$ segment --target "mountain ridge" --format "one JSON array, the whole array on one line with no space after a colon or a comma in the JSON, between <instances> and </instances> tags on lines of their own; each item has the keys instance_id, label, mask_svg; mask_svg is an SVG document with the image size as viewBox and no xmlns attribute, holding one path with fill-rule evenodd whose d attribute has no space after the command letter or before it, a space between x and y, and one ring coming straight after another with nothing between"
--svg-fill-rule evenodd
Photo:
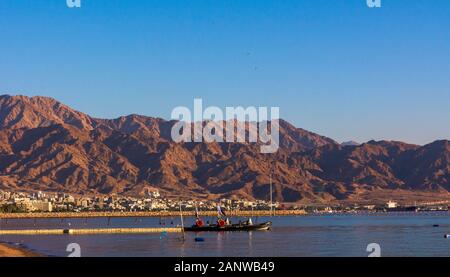
<instances>
[{"instance_id":1,"label":"mountain ridge","mask_svg":"<svg viewBox=\"0 0 450 277\"><path fill-rule=\"evenodd\" d=\"M138 115L130 115L112 119L98 119L72 109L52 98L1 95L0 103L0 189L60 191L82 194L124 194L141 195L148 189L158 189L171 196L214 199L220 197L233 197L253 199L268 199L269 174L273 169L274 197L281 202L322 202L355 200L371 194L390 191L428 193L446 197L450 189L450 148L448 140L440 140L423 146L391 141L372 141L357 145L341 145L329 138L296 127L280 119L280 148L277 153L270 155L260 153L256 144L224 143L187 143L177 144L170 140L170 131L175 121Z\"/></svg>"}]
</instances>

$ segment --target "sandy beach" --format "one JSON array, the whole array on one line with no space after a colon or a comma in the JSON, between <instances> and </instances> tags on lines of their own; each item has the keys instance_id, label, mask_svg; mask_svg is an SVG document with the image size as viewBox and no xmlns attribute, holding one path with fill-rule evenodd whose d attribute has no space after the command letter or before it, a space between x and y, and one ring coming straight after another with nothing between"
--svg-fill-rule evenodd
<instances>
[{"instance_id":1,"label":"sandy beach","mask_svg":"<svg viewBox=\"0 0 450 277\"><path fill-rule=\"evenodd\" d=\"M42 256L29 250L18 247L12 246L4 243L0 243L0 257L38 257Z\"/></svg>"}]
</instances>

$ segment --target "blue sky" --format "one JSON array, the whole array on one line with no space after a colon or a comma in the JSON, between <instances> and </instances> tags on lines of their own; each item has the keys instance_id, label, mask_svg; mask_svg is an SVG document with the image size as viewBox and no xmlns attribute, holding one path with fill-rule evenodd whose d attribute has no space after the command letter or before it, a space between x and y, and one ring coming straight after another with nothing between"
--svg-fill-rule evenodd
<instances>
[{"instance_id":1,"label":"blue sky","mask_svg":"<svg viewBox=\"0 0 450 277\"><path fill-rule=\"evenodd\" d=\"M202 97L205 105L228 106L279 106L281 116L297 126L328 136L339 141L352 140L362 142L372 139L400 140L424 145L434 139L450 139L450 0L384 0L381 9L369 9L364 0L187 0L82 0L82 9L68 9L64 0L0 0L0 93L51 96L81 111L96 117L112 118L133 113L169 118L172 108L182 105L192 107L194 97Z\"/></svg>"}]
</instances>

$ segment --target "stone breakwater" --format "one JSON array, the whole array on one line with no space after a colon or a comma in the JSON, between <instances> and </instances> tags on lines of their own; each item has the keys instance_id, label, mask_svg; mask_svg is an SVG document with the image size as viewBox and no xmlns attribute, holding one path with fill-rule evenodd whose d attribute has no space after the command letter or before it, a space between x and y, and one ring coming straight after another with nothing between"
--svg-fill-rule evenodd
<instances>
[{"instance_id":1,"label":"stone breakwater","mask_svg":"<svg viewBox=\"0 0 450 277\"><path fill-rule=\"evenodd\" d=\"M162 211L160 212L152 211L146 212L63 212L41 213L0 213L0 219L9 219L32 218L88 218L111 217L171 217L180 216L180 213L176 211ZM306 212L302 210L279 210L271 212L267 211L228 211L227 216L240 216L244 217L253 216L268 216L272 215L277 216L285 216L306 215ZM217 216L217 211L199 211L200 216ZM184 211L182 216L195 216L194 211Z\"/></svg>"},{"instance_id":2,"label":"stone breakwater","mask_svg":"<svg viewBox=\"0 0 450 277\"><path fill-rule=\"evenodd\" d=\"M162 232L171 233L178 233L182 232L182 228L98 228L96 229L49 229L11 230L0 230L0 235L75 235L98 234L134 234L157 233L164 233Z\"/></svg>"}]
</instances>

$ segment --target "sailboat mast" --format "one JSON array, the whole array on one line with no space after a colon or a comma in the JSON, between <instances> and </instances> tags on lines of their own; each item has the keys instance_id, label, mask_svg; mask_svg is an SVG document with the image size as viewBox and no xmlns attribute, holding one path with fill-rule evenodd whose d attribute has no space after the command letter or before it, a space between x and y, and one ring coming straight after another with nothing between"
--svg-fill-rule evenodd
<instances>
[{"instance_id":1,"label":"sailboat mast","mask_svg":"<svg viewBox=\"0 0 450 277\"><path fill-rule=\"evenodd\" d=\"M272 216L273 212L273 203L272 205L273 200L272 197L273 199L272 184L272 170L271 168L270 179L270 216Z\"/></svg>"},{"instance_id":2,"label":"sailboat mast","mask_svg":"<svg viewBox=\"0 0 450 277\"><path fill-rule=\"evenodd\" d=\"M180 212L181 226L182 230L183 240L185 240L184 225L183 215L182 211L181 202L180 200L179 207Z\"/></svg>"}]
</instances>

